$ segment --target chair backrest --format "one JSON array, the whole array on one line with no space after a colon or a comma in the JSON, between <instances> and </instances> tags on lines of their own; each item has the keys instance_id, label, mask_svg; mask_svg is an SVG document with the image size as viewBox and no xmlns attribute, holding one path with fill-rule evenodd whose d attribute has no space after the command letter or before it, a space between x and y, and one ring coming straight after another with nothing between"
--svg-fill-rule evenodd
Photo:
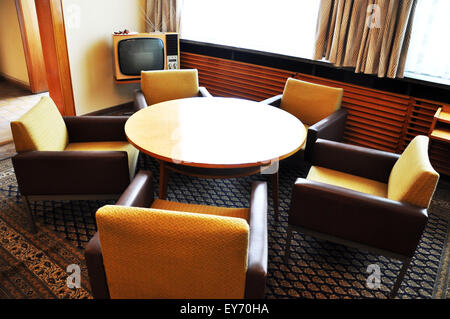
<instances>
[{"instance_id":1,"label":"chair backrest","mask_svg":"<svg viewBox=\"0 0 450 319\"><path fill-rule=\"evenodd\" d=\"M39 102L17 120L11 122L11 128L16 150L19 153L30 151L63 151L68 143L68 132L64 121L57 107L50 97L42 97Z\"/></svg>"},{"instance_id":2,"label":"chair backrest","mask_svg":"<svg viewBox=\"0 0 450 319\"><path fill-rule=\"evenodd\" d=\"M198 95L199 88L198 79L198 71L195 69L184 69L180 70L145 71L141 72L141 90L143 91L147 104L150 105L170 100L193 97Z\"/></svg>"},{"instance_id":3,"label":"chair backrest","mask_svg":"<svg viewBox=\"0 0 450 319\"><path fill-rule=\"evenodd\" d=\"M312 125L327 117L340 108L343 94L343 89L339 88L335 88L303 81L291 78L288 78L283 93L280 106L281 108L295 116L306 125Z\"/></svg>"},{"instance_id":4,"label":"chair backrest","mask_svg":"<svg viewBox=\"0 0 450 319\"><path fill-rule=\"evenodd\" d=\"M407 203L424 208L428 208L439 179L439 174L432 168L428 155L428 150L429 138L426 136L416 136L409 144L395 164L390 174L388 185L388 198L394 200Z\"/></svg>"},{"instance_id":5,"label":"chair backrest","mask_svg":"<svg viewBox=\"0 0 450 319\"><path fill-rule=\"evenodd\" d=\"M126 207L108 204L97 211L96 217L107 282L111 298L196 298L244 298L247 265L249 232L249 227L245 219L213 215L179 212L146 208Z\"/></svg>"}]
</instances>

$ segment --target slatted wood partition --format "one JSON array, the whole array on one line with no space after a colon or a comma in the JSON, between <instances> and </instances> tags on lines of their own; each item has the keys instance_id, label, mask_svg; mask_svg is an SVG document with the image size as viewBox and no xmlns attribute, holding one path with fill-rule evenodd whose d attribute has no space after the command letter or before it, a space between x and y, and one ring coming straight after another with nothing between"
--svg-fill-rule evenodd
<instances>
[{"instance_id":1,"label":"slatted wood partition","mask_svg":"<svg viewBox=\"0 0 450 319\"><path fill-rule=\"evenodd\" d=\"M181 52L181 68L198 68L200 84L206 87L214 96L237 97L259 101L278 94L282 93L287 78L292 77L302 80L330 86L344 88L342 107L346 108L349 113L344 134L345 142L353 144L391 152L401 153L415 135L428 135L434 113L443 103L424 100L408 96L368 88L286 70L272 68L224 59L189 53ZM448 144L432 141L430 145L430 157L435 168L445 174L449 174L450 161Z\"/></svg>"},{"instance_id":2,"label":"slatted wood partition","mask_svg":"<svg viewBox=\"0 0 450 319\"><path fill-rule=\"evenodd\" d=\"M216 96L233 97L238 97L258 101L262 100L281 93L283 90L287 78L295 76L295 72L271 68L223 59L181 52L181 68L194 68L198 69L199 75L199 82L208 89L210 93Z\"/></svg>"}]
</instances>

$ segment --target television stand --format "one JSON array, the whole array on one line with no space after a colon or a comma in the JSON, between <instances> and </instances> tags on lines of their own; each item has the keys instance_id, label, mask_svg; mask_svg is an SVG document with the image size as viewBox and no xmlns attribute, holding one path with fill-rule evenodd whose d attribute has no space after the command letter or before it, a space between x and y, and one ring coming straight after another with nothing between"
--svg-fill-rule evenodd
<instances>
[{"instance_id":1,"label":"television stand","mask_svg":"<svg viewBox=\"0 0 450 319\"><path fill-rule=\"evenodd\" d=\"M141 79L125 80L119 80L115 79L115 84L126 84L141 83Z\"/></svg>"}]
</instances>

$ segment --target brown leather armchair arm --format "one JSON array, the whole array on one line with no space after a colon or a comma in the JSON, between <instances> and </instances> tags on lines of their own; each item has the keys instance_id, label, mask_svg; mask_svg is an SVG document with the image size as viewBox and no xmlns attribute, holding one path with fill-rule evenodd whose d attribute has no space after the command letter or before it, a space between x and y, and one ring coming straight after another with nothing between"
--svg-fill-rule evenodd
<instances>
[{"instance_id":1,"label":"brown leather armchair arm","mask_svg":"<svg viewBox=\"0 0 450 319\"><path fill-rule=\"evenodd\" d=\"M132 207L140 207L149 208L153 203L154 199L153 180L152 173L149 171L144 171L140 170L136 175L133 180L122 195L121 195L116 204L116 205Z\"/></svg>"},{"instance_id":2,"label":"brown leather armchair arm","mask_svg":"<svg viewBox=\"0 0 450 319\"><path fill-rule=\"evenodd\" d=\"M140 89L136 89L134 92L134 111L138 111L147 107L148 106L146 101L144 93Z\"/></svg>"},{"instance_id":3,"label":"brown leather armchair arm","mask_svg":"<svg viewBox=\"0 0 450 319\"><path fill-rule=\"evenodd\" d=\"M250 229L248 265L246 283L245 298L263 298L267 273L267 255L268 251L267 224L267 183L263 182L254 182L252 189L249 219ZM100 243L98 233L96 233L86 246L85 251L85 256L89 271L89 275L93 296L97 299L109 299L109 295ZM133 180L131 184L119 199L116 205L139 207L150 207L153 201L152 174L147 171L140 171Z\"/></svg>"},{"instance_id":4,"label":"brown leather armchair arm","mask_svg":"<svg viewBox=\"0 0 450 319\"><path fill-rule=\"evenodd\" d=\"M98 233L96 233L87 244L85 248L85 257L88 268L92 293L95 299L109 299L110 297L103 262L101 247ZM138 173L125 191L120 197L116 204L117 205L132 207L150 207L154 199L154 195L152 179L153 179L152 175L150 171L139 171Z\"/></svg>"},{"instance_id":5,"label":"brown leather armchair arm","mask_svg":"<svg viewBox=\"0 0 450 319\"><path fill-rule=\"evenodd\" d=\"M307 180L300 178L296 182L293 188L288 224L300 227L346 240L361 243L365 245L405 256L412 257L426 224L428 217L426 209L403 203L327 184ZM321 213L314 215L314 210Z\"/></svg>"},{"instance_id":6,"label":"brown leather armchair arm","mask_svg":"<svg viewBox=\"0 0 450 319\"><path fill-rule=\"evenodd\" d=\"M246 280L245 298L250 299L263 299L267 274L268 243L267 226L267 212L268 208L267 189L267 182L254 182L252 188L249 217L250 235L249 241L248 260L248 266Z\"/></svg>"},{"instance_id":7,"label":"brown leather armchair arm","mask_svg":"<svg viewBox=\"0 0 450 319\"><path fill-rule=\"evenodd\" d=\"M129 117L127 116L68 116L63 118L67 128L69 137L69 142L85 142L108 141L127 141L124 129L125 124Z\"/></svg>"},{"instance_id":8,"label":"brown leather armchair arm","mask_svg":"<svg viewBox=\"0 0 450 319\"><path fill-rule=\"evenodd\" d=\"M259 102L262 103L270 105L277 107L280 107L281 104L282 94L278 94L280 95L277 95L262 101Z\"/></svg>"},{"instance_id":9,"label":"brown leather armchair arm","mask_svg":"<svg viewBox=\"0 0 450 319\"><path fill-rule=\"evenodd\" d=\"M313 166L319 166L370 179L376 180L384 183L388 182L390 173L393 167L400 155L392 153L371 149L332 141L322 139L318 139L315 143L313 156L311 162Z\"/></svg>"},{"instance_id":10,"label":"brown leather armchair arm","mask_svg":"<svg viewBox=\"0 0 450 319\"><path fill-rule=\"evenodd\" d=\"M345 125L347 114L347 110L341 108L333 113L327 117L316 123L308 128L307 138L305 152L305 160L309 162L311 161L314 150L316 140L319 138L335 141L342 141L344 132Z\"/></svg>"},{"instance_id":11,"label":"brown leather armchair arm","mask_svg":"<svg viewBox=\"0 0 450 319\"><path fill-rule=\"evenodd\" d=\"M109 289L108 288L105 269L104 268L103 259L99 237L98 231L96 232L85 247L85 258L88 271L89 278L92 294L95 299L110 299Z\"/></svg>"},{"instance_id":12,"label":"brown leather armchair arm","mask_svg":"<svg viewBox=\"0 0 450 319\"><path fill-rule=\"evenodd\" d=\"M21 195L60 195L81 194L85 195L92 194L106 194L110 195L122 193L129 183L128 164L128 157L126 152L116 151L91 151L87 152L81 151L33 151L19 154L12 158L14 168L20 189ZM115 171L115 175L110 173Z\"/></svg>"}]
</instances>

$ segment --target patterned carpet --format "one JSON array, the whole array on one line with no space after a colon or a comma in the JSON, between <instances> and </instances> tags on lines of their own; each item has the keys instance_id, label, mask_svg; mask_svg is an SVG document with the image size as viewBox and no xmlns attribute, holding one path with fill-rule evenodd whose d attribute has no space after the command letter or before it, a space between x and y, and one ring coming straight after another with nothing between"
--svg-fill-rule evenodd
<instances>
[{"instance_id":1,"label":"patterned carpet","mask_svg":"<svg viewBox=\"0 0 450 319\"><path fill-rule=\"evenodd\" d=\"M0 298L91 298L83 256L83 247L96 230L94 212L103 205L114 203L109 201L36 202L32 206L40 230L37 235L29 234L14 174L10 160L0 161ZM266 298L306 298L329 299L360 298L386 298L400 269L400 262L299 234L294 235L289 263L283 262L287 223L287 214L292 186L297 177L305 176L308 167L296 168L281 165L280 174L280 222L275 222L272 209L268 215L269 231L269 255L268 276ZM398 298L411 299L445 298L450 296L447 291L450 247L448 241L450 182L441 181L431 206L429 223L398 294ZM245 207L249 205L251 181L265 179L265 175L245 178L222 180L197 179L174 174L170 178L168 196L169 200L220 206ZM80 264L82 274L81 289L72 290L66 287L66 267L71 264ZM367 266L376 263L381 269L381 287L377 289L366 288ZM139 169L150 169L154 174L155 186L158 181L158 163L146 156L140 156Z\"/></svg>"}]
</instances>

